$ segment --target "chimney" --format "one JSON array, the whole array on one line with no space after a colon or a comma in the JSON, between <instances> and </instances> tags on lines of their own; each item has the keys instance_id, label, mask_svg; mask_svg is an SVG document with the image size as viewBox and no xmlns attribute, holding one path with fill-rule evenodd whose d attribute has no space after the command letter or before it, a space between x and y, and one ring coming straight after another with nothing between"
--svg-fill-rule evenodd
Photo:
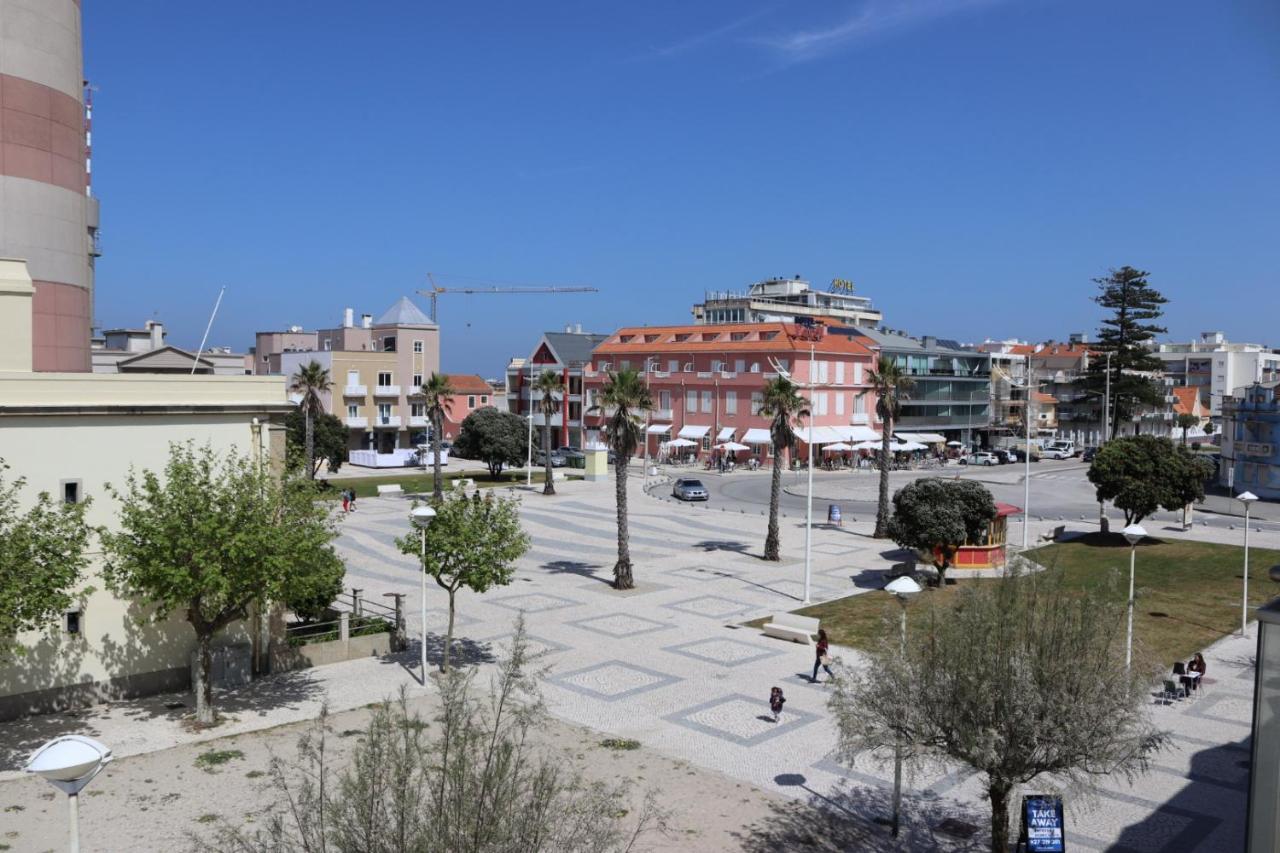
<instances>
[{"instance_id":1,"label":"chimney","mask_svg":"<svg viewBox=\"0 0 1280 853\"><path fill-rule=\"evenodd\" d=\"M164 328L162 323L157 321L148 321L148 326L150 333L150 344L152 350L156 350L164 346L163 340L164 336Z\"/></svg>"},{"instance_id":2,"label":"chimney","mask_svg":"<svg viewBox=\"0 0 1280 853\"><path fill-rule=\"evenodd\" d=\"M354 324L354 314L352 308L349 307L344 309L343 322L343 328L352 328Z\"/></svg>"},{"instance_id":3,"label":"chimney","mask_svg":"<svg viewBox=\"0 0 1280 853\"><path fill-rule=\"evenodd\" d=\"M372 315L366 313L361 315L361 328L368 329L372 328Z\"/></svg>"}]
</instances>

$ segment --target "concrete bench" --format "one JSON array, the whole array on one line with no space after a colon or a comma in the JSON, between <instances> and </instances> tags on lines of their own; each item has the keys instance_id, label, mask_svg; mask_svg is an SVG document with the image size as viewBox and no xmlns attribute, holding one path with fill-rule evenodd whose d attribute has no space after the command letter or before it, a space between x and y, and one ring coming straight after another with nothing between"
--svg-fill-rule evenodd
<instances>
[{"instance_id":1,"label":"concrete bench","mask_svg":"<svg viewBox=\"0 0 1280 853\"><path fill-rule=\"evenodd\" d=\"M814 634L819 630L820 620L816 618L801 616L789 613L777 613L762 629L766 635L801 643L812 646Z\"/></svg>"},{"instance_id":2,"label":"concrete bench","mask_svg":"<svg viewBox=\"0 0 1280 853\"><path fill-rule=\"evenodd\" d=\"M1066 530L1066 525L1059 525L1050 532L1040 536L1040 541L1059 541L1064 537Z\"/></svg>"},{"instance_id":3,"label":"concrete bench","mask_svg":"<svg viewBox=\"0 0 1280 853\"><path fill-rule=\"evenodd\" d=\"M397 484L380 484L376 486L377 492L379 496L390 495L400 495L404 493L400 484L396 483Z\"/></svg>"}]
</instances>

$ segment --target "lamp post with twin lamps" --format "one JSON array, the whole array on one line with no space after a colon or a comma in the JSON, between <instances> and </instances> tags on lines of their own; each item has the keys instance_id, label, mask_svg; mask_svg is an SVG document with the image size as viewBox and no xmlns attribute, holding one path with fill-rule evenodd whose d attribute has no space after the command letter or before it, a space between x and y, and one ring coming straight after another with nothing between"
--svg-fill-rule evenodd
<instances>
[{"instance_id":1,"label":"lamp post with twin lamps","mask_svg":"<svg viewBox=\"0 0 1280 853\"><path fill-rule=\"evenodd\" d=\"M1251 492L1245 491L1235 497L1244 505L1245 514L1244 521L1243 587L1242 606L1241 637L1245 636L1246 632L1248 611L1249 556L1249 539L1250 507L1259 498Z\"/></svg>"},{"instance_id":2,"label":"lamp post with twin lamps","mask_svg":"<svg viewBox=\"0 0 1280 853\"><path fill-rule=\"evenodd\" d=\"M1123 530L1123 534L1131 549L1128 608L1126 651L1126 674L1131 670L1134 610L1135 604L1135 585L1136 547L1147 535L1145 529L1136 523L1128 526Z\"/></svg>"},{"instance_id":3,"label":"lamp post with twin lamps","mask_svg":"<svg viewBox=\"0 0 1280 853\"><path fill-rule=\"evenodd\" d=\"M435 510L429 506L423 505L413 508L410 515L411 522L420 532L421 541L420 562L421 617L422 621L421 630L421 662L423 687L427 682L427 644L426 639L427 621L426 542L426 533L427 529L436 516Z\"/></svg>"},{"instance_id":4,"label":"lamp post with twin lamps","mask_svg":"<svg viewBox=\"0 0 1280 853\"><path fill-rule=\"evenodd\" d=\"M884 586L885 591L893 594L901 606L900 652L904 660L906 655L907 626L906 611L907 605L912 598L922 591L922 587L910 576L904 575ZM892 814L891 831L895 838L899 836L902 771L902 753L899 735L898 742L895 746L894 785L892 804Z\"/></svg>"}]
</instances>

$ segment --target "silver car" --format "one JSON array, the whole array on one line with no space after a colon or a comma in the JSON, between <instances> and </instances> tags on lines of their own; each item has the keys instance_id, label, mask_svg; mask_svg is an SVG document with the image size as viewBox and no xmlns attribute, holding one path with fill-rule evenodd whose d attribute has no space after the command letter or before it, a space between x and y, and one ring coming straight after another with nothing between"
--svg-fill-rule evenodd
<instances>
[{"instance_id":1,"label":"silver car","mask_svg":"<svg viewBox=\"0 0 1280 853\"><path fill-rule=\"evenodd\" d=\"M672 492L673 497L686 501L709 501L709 493L700 480L692 478L680 478L675 481Z\"/></svg>"}]
</instances>

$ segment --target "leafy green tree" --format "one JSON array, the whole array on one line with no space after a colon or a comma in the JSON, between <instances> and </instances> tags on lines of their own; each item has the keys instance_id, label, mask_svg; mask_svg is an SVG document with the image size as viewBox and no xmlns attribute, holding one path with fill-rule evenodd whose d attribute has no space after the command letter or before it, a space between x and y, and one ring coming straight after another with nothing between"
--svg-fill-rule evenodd
<instances>
[{"instance_id":1,"label":"leafy green tree","mask_svg":"<svg viewBox=\"0 0 1280 853\"><path fill-rule=\"evenodd\" d=\"M423 544L422 533L415 529L396 541L401 552L423 558L423 569L448 595L448 625L441 666L442 671L448 670L455 620L455 600L458 590L464 587L480 595L494 586L505 586L511 582L516 568L515 563L529 548L530 540L520 525L517 500L513 498L496 498L490 489L482 498L478 489L470 498L459 485L445 500L435 506L436 515L425 531L425 558L422 557Z\"/></svg>"},{"instance_id":2,"label":"leafy green tree","mask_svg":"<svg viewBox=\"0 0 1280 853\"><path fill-rule=\"evenodd\" d=\"M1181 413L1176 416L1176 426L1182 430L1182 444L1185 446L1187 442L1188 431L1200 424L1200 418L1194 414L1186 413Z\"/></svg>"},{"instance_id":3,"label":"leafy green tree","mask_svg":"<svg viewBox=\"0 0 1280 853\"><path fill-rule=\"evenodd\" d=\"M225 454L189 443L172 445L164 473L130 471L123 489L108 484L107 490L120 504L119 530L100 530L106 558L103 577L115 592L153 606L153 619L160 621L176 610L184 613L196 635L199 657L194 683L199 724L214 723L210 673L212 640L222 628L248 617L251 608L287 598L290 590L312 588L319 578L329 577L343 565L330 544L337 535L330 502L320 500L310 479L274 477L265 463L255 462L230 449Z\"/></svg>"},{"instance_id":4,"label":"leafy green tree","mask_svg":"<svg viewBox=\"0 0 1280 853\"><path fill-rule=\"evenodd\" d=\"M314 417L323 411L323 405L320 394L329 392L333 386L329 370L313 360L304 365L300 364L295 372L290 378L289 390L293 393L302 395L299 405L304 415L304 452L307 465L308 478L313 479L316 472L314 434Z\"/></svg>"},{"instance_id":5,"label":"leafy green tree","mask_svg":"<svg viewBox=\"0 0 1280 853\"><path fill-rule=\"evenodd\" d=\"M4 475L8 467L0 458L0 660L24 650L14 642L19 632L43 628L72 604L71 591L86 567L89 528L83 519L88 502L54 504L47 492L38 493L33 504L24 512L19 509L19 496L26 483L23 478L7 482Z\"/></svg>"},{"instance_id":6,"label":"leafy green tree","mask_svg":"<svg viewBox=\"0 0 1280 853\"><path fill-rule=\"evenodd\" d=\"M448 375L433 372L420 390L424 400L426 413L432 425L431 441L433 454L433 503L440 503L443 499L443 477L441 467L441 441L444 419L451 409L452 398L456 393Z\"/></svg>"},{"instance_id":7,"label":"leafy green tree","mask_svg":"<svg viewBox=\"0 0 1280 853\"><path fill-rule=\"evenodd\" d=\"M1094 457L1086 476L1095 487L1098 502L1109 500L1125 513L1125 525L1135 524L1161 507L1169 511L1176 511L1204 497L1204 482L1213 473L1211 464L1168 438L1140 435L1115 439L1102 447Z\"/></svg>"},{"instance_id":8,"label":"leafy green tree","mask_svg":"<svg viewBox=\"0 0 1280 853\"><path fill-rule=\"evenodd\" d=\"M653 408L652 399L648 388L638 372L630 369L609 373L605 384L589 412L603 413L605 417L605 429L608 445L615 453L615 493L617 528L617 561L614 568L615 588L621 590L634 588L633 567L630 557L627 500L627 478L629 461L644 436L643 414Z\"/></svg>"},{"instance_id":9,"label":"leafy green tree","mask_svg":"<svg viewBox=\"0 0 1280 853\"><path fill-rule=\"evenodd\" d=\"M893 497L894 511L888 526L888 536L903 547L929 553L937 574L935 586L944 583L946 570L951 566L958 548L964 544L985 542L989 527L997 512L991 493L982 483L959 479L925 478L913 481L899 490Z\"/></svg>"},{"instance_id":10,"label":"leafy green tree","mask_svg":"<svg viewBox=\"0 0 1280 853\"><path fill-rule=\"evenodd\" d=\"M348 444L350 431L343 421L334 415L324 412L318 412L312 416L313 464L309 477L313 477L326 462L329 473L336 473L348 459ZM288 467L303 469L306 463L306 430L307 416L301 406L287 413L285 420Z\"/></svg>"},{"instance_id":11,"label":"leafy green tree","mask_svg":"<svg viewBox=\"0 0 1280 853\"><path fill-rule=\"evenodd\" d=\"M497 479L505 466L522 464L526 456L526 434L527 426L523 418L513 413L492 407L485 407L472 412L464 419L458 436L454 443L454 450L461 457L485 462L492 478Z\"/></svg>"},{"instance_id":12,"label":"leafy green tree","mask_svg":"<svg viewBox=\"0 0 1280 853\"><path fill-rule=\"evenodd\" d=\"M870 661L837 680L829 704L838 727L840 752L850 758L869 753L886 760L899 750L908 763L957 762L983 774L991 811L991 851L1009 851L1009 806L1014 790L1051 773L1055 783L1088 789L1100 776L1137 778L1168 739L1148 720L1149 686L1159 667L1141 664L1126 668L1124 603L1115 583L1105 591L1069 589L1060 571L1052 568L1030 575L1017 574L964 586L953 606L933 597L910 607L911 625L904 645L895 624L888 624L881 644L870 653Z\"/></svg>"},{"instance_id":13,"label":"leafy green tree","mask_svg":"<svg viewBox=\"0 0 1280 853\"><path fill-rule=\"evenodd\" d=\"M553 469L551 458L551 418L560 411L560 403L563 398L565 389L561 377L553 371L545 370L536 378L531 390L542 394L539 409L544 418L543 437L543 446L545 469L544 495L555 495Z\"/></svg>"},{"instance_id":14,"label":"leafy green tree","mask_svg":"<svg viewBox=\"0 0 1280 853\"><path fill-rule=\"evenodd\" d=\"M878 358L875 368L867 374L868 387L861 394L875 394L875 409L882 431L882 445L879 457L880 479L876 524L873 536L877 538L887 538L890 509L890 471L892 456L890 449L895 422L900 413L902 401L908 398L914 381L892 357L882 355Z\"/></svg>"},{"instance_id":15,"label":"leafy green tree","mask_svg":"<svg viewBox=\"0 0 1280 853\"><path fill-rule=\"evenodd\" d=\"M760 414L771 419L770 430L773 457L772 462L770 504L769 517L763 557L767 560L780 561L780 532L778 519L784 458L794 451L797 439L793 424L797 418L809 416L808 401L798 393L798 387L786 377L779 376L765 383Z\"/></svg>"},{"instance_id":16,"label":"leafy green tree","mask_svg":"<svg viewBox=\"0 0 1280 853\"><path fill-rule=\"evenodd\" d=\"M1106 277L1093 279L1102 292L1093 300L1111 313L1102 322L1097 341L1089 347L1104 354L1092 359L1086 384L1094 391L1103 392L1106 386L1107 363L1106 353L1112 353L1110 364L1111 415L1110 438L1117 434L1121 422L1132 418L1141 406L1161 406L1163 392L1149 376L1163 369L1163 363L1151 353L1147 345L1156 335L1165 333L1167 329L1152 322L1162 316L1166 298L1149 285L1147 272L1125 266L1110 270Z\"/></svg>"}]
</instances>

